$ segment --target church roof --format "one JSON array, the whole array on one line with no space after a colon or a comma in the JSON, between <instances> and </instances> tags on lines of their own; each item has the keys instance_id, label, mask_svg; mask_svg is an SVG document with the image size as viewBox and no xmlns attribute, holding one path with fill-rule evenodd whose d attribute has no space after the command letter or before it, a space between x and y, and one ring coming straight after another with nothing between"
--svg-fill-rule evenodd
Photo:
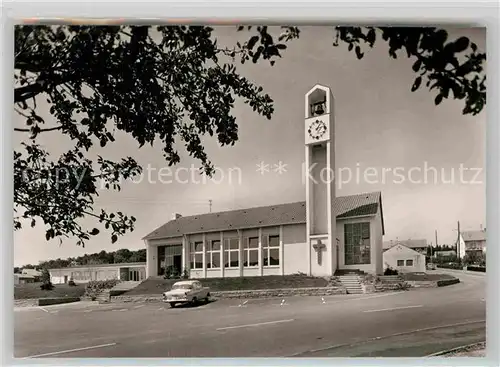
<instances>
[{"instance_id":1,"label":"church roof","mask_svg":"<svg viewBox=\"0 0 500 367\"><path fill-rule=\"evenodd\" d=\"M306 224L306 202L296 202L283 204L211 213L181 217L166 223L143 238L144 240L174 237L187 234L241 229L293 224ZM380 191L334 198L334 209L337 219L344 219L359 216L375 215L380 205L382 225L384 229L381 195Z\"/></svg>"}]
</instances>

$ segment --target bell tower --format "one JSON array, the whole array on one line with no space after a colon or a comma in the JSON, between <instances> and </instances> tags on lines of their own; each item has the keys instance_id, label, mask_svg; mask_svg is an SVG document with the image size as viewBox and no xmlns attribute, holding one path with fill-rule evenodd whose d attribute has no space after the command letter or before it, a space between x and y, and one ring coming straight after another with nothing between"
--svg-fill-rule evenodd
<instances>
[{"instance_id":1,"label":"bell tower","mask_svg":"<svg viewBox=\"0 0 500 367\"><path fill-rule=\"evenodd\" d=\"M335 147L334 102L330 88L317 84L305 94L305 170L306 196L306 211L307 215L306 234L308 247L309 275L324 276L333 275L337 268L336 218L333 206L335 199Z\"/></svg>"}]
</instances>

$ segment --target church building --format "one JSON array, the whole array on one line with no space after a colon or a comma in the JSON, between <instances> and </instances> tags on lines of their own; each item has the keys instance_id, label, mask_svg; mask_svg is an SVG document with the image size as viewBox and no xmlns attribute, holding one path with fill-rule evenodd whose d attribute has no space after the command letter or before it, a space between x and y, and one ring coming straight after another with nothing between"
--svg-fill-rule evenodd
<instances>
[{"instance_id":1,"label":"church building","mask_svg":"<svg viewBox=\"0 0 500 367\"><path fill-rule=\"evenodd\" d=\"M306 170L305 201L229 211L188 216L175 215L171 220L144 237L147 250L146 277L162 276L166 271L187 272L191 278L281 275L300 273L316 276L331 276L338 270L359 270L374 274L383 274L383 245L384 225L381 192L374 192L348 196L336 197L335 184L335 129L333 97L329 88L321 85L315 85L305 96L305 111L304 140Z\"/></svg>"}]
</instances>

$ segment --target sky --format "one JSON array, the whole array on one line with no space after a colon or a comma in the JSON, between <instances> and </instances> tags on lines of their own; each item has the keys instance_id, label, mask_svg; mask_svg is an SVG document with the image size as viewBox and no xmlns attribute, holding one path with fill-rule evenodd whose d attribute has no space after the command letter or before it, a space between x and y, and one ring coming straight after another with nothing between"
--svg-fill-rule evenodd
<instances>
[{"instance_id":1,"label":"sky","mask_svg":"<svg viewBox=\"0 0 500 367\"><path fill-rule=\"evenodd\" d=\"M100 154L111 160L131 155L146 169L142 179L124 184L120 192L101 191L96 208L123 212L137 217L136 228L113 244L105 231L86 243L85 248L77 246L75 239L46 241L44 225L29 228L29 223L14 233L14 265L20 266L50 259L73 257L105 250L110 252L122 248L134 250L146 247L141 238L169 220L173 214L190 215L209 212L211 199L213 212L306 200L303 178L304 146L304 94L317 83L330 87L334 96L337 196L376 191L382 192L385 233L384 240L424 238L435 244L435 230L440 244L452 244L457 236L457 220L463 230L485 227L485 151L486 111L477 116L462 116L462 102L447 99L438 106L434 105L434 94L424 88L412 93L410 89L416 74L411 70L412 62L404 56L395 60L388 56L386 44L379 42L359 60L343 46L333 47L333 28L324 26L301 27L300 39L292 42L274 66L265 63L238 65L237 70L244 76L264 89L274 100L275 112L271 120L261 117L239 101L233 112L239 127L239 139L234 146L219 147L215 138L203 138L208 155L219 171L213 180L202 180L200 176L185 170L200 167L180 145L181 163L170 170L172 177L158 176L159 169L168 170L159 145L138 148L137 142L124 134L118 135L115 143L105 148L96 147L90 154ZM485 51L485 29L447 29L450 39L465 35ZM51 154L60 154L71 146L62 136L45 134L40 142L50 148ZM242 36L232 27L215 27L219 44L233 45ZM38 103L40 114L48 116L48 107L42 99ZM15 148L23 139L22 133L15 133ZM260 163L267 165L268 172L257 171ZM93 228L95 221L86 219L83 223ZM25 121L16 115L16 126ZM274 171L275 165L281 165L282 171Z\"/></svg>"}]
</instances>

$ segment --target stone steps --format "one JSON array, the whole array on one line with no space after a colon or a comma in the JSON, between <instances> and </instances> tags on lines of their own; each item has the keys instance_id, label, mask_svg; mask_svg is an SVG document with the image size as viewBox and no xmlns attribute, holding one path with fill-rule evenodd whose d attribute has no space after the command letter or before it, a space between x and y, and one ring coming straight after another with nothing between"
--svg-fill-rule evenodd
<instances>
[{"instance_id":1,"label":"stone steps","mask_svg":"<svg viewBox=\"0 0 500 367\"><path fill-rule=\"evenodd\" d=\"M363 294L364 292L363 288L361 284L357 275L340 275L339 278L341 282L344 286L346 289L348 294Z\"/></svg>"},{"instance_id":2,"label":"stone steps","mask_svg":"<svg viewBox=\"0 0 500 367\"><path fill-rule=\"evenodd\" d=\"M111 300L110 290L103 290L103 291L99 293L96 297L96 301L100 304L105 303L109 303Z\"/></svg>"}]
</instances>

